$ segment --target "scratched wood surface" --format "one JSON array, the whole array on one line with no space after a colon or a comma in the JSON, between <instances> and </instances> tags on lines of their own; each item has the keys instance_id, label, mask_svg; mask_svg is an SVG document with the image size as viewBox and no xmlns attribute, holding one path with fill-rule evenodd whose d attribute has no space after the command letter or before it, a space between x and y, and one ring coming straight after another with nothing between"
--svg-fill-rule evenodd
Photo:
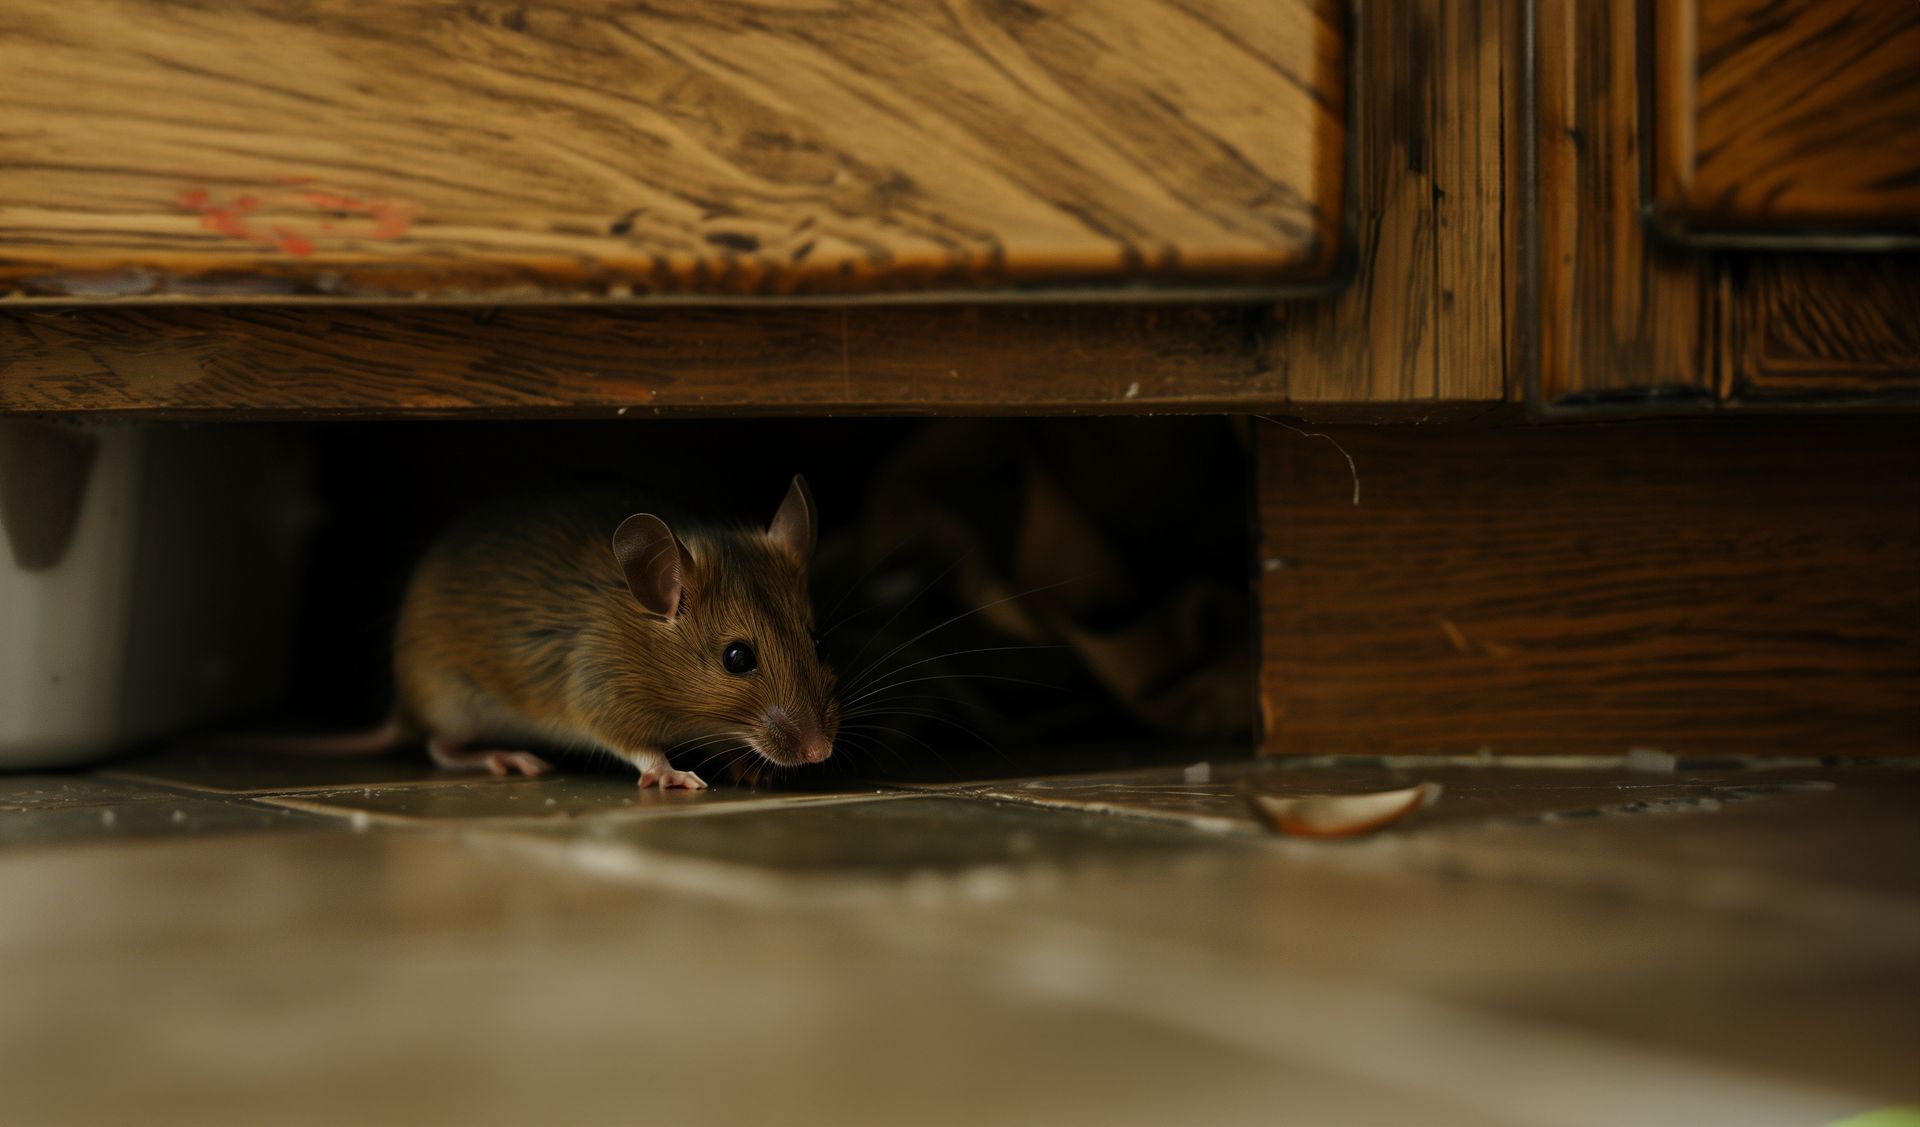
<instances>
[{"instance_id":1,"label":"scratched wood surface","mask_svg":"<svg viewBox=\"0 0 1920 1127\"><path fill-rule=\"evenodd\" d=\"M1511 116L1511 78L1518 63L1520 4L1514 0L1409 0L1369 6L1355 33L1356 256L1359 266L1351 286L1332 299L1284 304L1277 312L1269 353L1296 403L1500 399L1506 391L1504 340L1509 300L1504 288L1508 256L1504 141Z\"/></svg>"},{"instance_id":2,"label":"scratched wood surface","mask_svg":"<svg viewBox=\"0 0 1920 1127\"><path fill-rule=\"evenodd\" d=\"M1348 461L1329 443L1268 426L1259 433L1257 470L1265 748L1271 753L1618 753L1644 746L1681 754L1914 754L1920 751L1920 584L1920 424L1911 418L1716 419L1495 429L1355 428L1335 431L1360 477L1357 508Z\"/></svg>"},{"instance_id":3,"label":"scratched wood surface","mask_svg":"<svg viewBox=\"0 0 1920 1127\"><path fill-rule=\"evenodd\" d=\"M1681 227L1759 231L1920 228L1920 4L1882 0L1657 0L1655 7L1656 199L1663 218Z\"/></svg>"},{"instance_id":4,"label":"scratched wood surface","mask_svg":"<svg viewBox=\"0 0 1920 1127\"><path fill-rule=\"evenodd\" d=\"M1536 181L1539 240L1537 251L1539 362L1533 394L1547 406L1659 394L1709 397L1713 383L1705 320L1710 286L1703 256L1655 243L1646 228L1640 207L1642 164L1647 157L1641 126L1637 57L1636 5L1625 0L1535 0L1538 168Z\"/></svg>"},{"instance_id":5,"label":"scratched wood surface","mask_svg":"<svg viewBox=\"0 0 1920 1127\"><path fill-rule=\"evenodd\" d=\"M1836 255L1757 256L1727 264L1721 290L1726 330L1723 395L1746 403L1811 397L1920 396L1920 255Z\"/></svg>"},{"instance_id":6,"label":"scratched wood surface","mask_svg":"<svg viewBox=\"0 0 1920 1127\"><path fill-rule=\"evenodd\" d=\"M223 308L117 305L0 311L0 414L106 411L158 416L473 415L613 414L996 413L1273 410L1284 400L1277 380L1259 361L1255 312L1240 307L1016 306L691 309L507 307L501 308L246 306Z\"/></svg>"},{"instance_id":7,"label":"scratched wood surface","mask_svg":"<svg viewBox=\"0 0 1920 1127\"><path fill-rule=\"evenodd\" d=\"M1345 6L1336 0L847 0L841 3L681 0L613 7L594 0L199 0L7 0L0 18L0 292L44 296L540 298L640 294L751 296L1070 286L1270 285L1327 278L1341 249L1345 114Z\"/></svg>"}]
</instances>

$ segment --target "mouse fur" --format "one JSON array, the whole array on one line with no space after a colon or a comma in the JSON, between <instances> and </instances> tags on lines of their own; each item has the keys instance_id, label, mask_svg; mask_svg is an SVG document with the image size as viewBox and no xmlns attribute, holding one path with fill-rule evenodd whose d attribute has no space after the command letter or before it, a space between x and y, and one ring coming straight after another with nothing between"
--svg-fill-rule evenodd
<instances>
[{"instance_id":1,"label":"mouse fur","mask_svg":"<svg viewBox=\"0 0 1920 1127\"><path fill-rule=\"evenodd\" d=\"M705 787L697 773L672 768L666 752L678 748L707 760L754 754L784 768L821 762L831 755L840 717L833 674L817 655L807 569L816 534L814 505L804 479L797 477L767 528L712 526L642 511L617 492L590 492L506 501L472 514L445 531L417 566L403 600L395 639L396 729L425 739L437 763L537 775L550 767L530 746L609 753L639 769L641 785Z\"/></svg>"}]
</instances>

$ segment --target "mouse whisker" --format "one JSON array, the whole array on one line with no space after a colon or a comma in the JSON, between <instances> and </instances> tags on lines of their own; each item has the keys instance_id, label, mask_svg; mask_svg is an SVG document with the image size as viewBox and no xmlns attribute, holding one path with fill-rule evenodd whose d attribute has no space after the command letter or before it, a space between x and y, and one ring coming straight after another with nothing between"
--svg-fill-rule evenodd
<instances>
[{"instance_id":1,"label":"mouse whisker","mask_svg":"<svg viewBox=\"0 0 1920 1127\"><path fill-rule=\"evenodd\" d=\"M930 706L950 706L998 717L1002 711L982 703L952 694L922 693L904 693L890 692L879 695L855 708L843 710L843 718L855 718L871 708L885 704L923 702Z\"/></svg>"},{"instance_id":2,"label":"mouse whisker","mask_svg":"<svg viewBox=\"0 0 1920 1127\"><path fill-rule=\"evenodd\" d=\"M871 717L892 716L910 716L935 721L957 729L984 743L991 743L986 738L974 729L933 710L901 708L895 709L877 710L866 715Z\"/></svg>"},{"instance_id":3,"label":"mouse whisker","mask_svg":"<svg viewBox=\"0 0 1920 1127\"><path fill-rule=\"evenodd\" d=\"M889 658L933 633L997 606L1082 581L1091 576L1083 575L1040 586L992 601L952 617L902 642L849 681L849 689L856 687L878 667Z\"/></svg>"},{"instance_id":4,"label":"mouse whisker","mask_svg":"<svg viewBox=\"0 0 1920 1127\"><path fill-rule=\"evenodd\" d=\"M707 756L708 760L714 756L733 749L734 745L745 745L748 741L739 735L729 734L724 736L716 737L675 748L676 751L688 754L707 748L719 748Z\"/></svg>"},{"instance_id":5,"label":"mouse whisker","mask_svg":"<svg viewBox=\"0 0 1920 1127\"><path fill-rule=\"evenodd\" d=\"M846 588L830 610L822 617L831 620L846 603L848 599L864 585L879 569L899 552L909 542L904 537L868 567L853 583ZM869 607L854 613L847 618L838 621L823 629L821 636L824 638L846 623L875 608Z\"/></svg>"},{"instance_id":6,"label":"mouse whisker","mask_svg":"<svg viewBox=\"0 0 1920 1127\"><path fill-rule=\"evenodd\" d=\"M931 743L926 743L903 728L891 728L891 726L874 726L874 728L868 728L868 731L874 731L874 733L895 733L895 735L903 735L908 739L912 739L924 747L932 751ZM1004 758L1006 758L1006 754L1001 751L976 731L970 731L962 729L962 731L966 731L966 735L970 735L984 749ZM939 755L936 750L934 755Z\"/></svg>"},{"instance_id":7,"label":"mouse whisker","mask_svg":"<svg viewBox=\"0 0 1920 1127\"><path fill-rule=\"evenodd\" d=\"M935 662L977 654L1022 651L1045 651L1073 649L1067 644L1018 644L980 647L933 655L893 667L881 676L891 676L909 669ZM858 686L857 682L848 686L849 690Z\"/></svg>"},{"instance_id":8,"label":"mouse whisker","mask_svg":"<svg viewBox=\"0 0 1920 1127\"><path fill-rule=\"evenodd\" d=\"M934 745L902 728L885 725L869 725L866 730L892 734L910 740L919 745L940 760L941 764L950 771L954 768L952 764Z\"/></svg>"},{"instance_id":9,"label":"mouse whisker","mask_svg":"<svg viewBox=\"0 0 1920 1127\"><path fill-rule=\"evenodd\" d=\"M856 752L876 764L880 756L884 755L892 762L898 762L900 756L895 750L864 734L858 733L846 733L841 737L849 741L845 746L848 750Z\"/></svg>"},{"instance_id":10,"label":"mouse whisker","mask_svg":"<svg viewBox=\"0 0 1920 1127\"><path fill-rule=\"evenodd\" d=\"M876 638L881 637L902 615L950 574L972 553L971 549L959 556L895 611L893 615L873 634L869 636L849 664L857 665L863 657Z\"/></svg>"},{"instance_id":11,"label":"mouse whisker","mask_svg":"<svg viewBox=\"0 0 1920 1127\"><path fill-rule=\"evenodd\" d=\"M843 710L849 709L886 689L920 683L953 680L981 680L1014 683L1037 687L1059 692L1071 691L1059 686L1029 679L987 674L950 673L933 675L890 682L869 690L861 695L842 702Z\"/></svg>"}]
</instances>

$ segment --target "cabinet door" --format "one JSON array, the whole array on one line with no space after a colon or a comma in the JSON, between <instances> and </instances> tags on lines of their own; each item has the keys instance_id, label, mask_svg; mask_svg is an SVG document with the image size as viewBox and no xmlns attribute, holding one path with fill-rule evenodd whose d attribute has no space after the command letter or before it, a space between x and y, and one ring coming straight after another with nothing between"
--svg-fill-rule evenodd
<instances>
[{"instance_id":1,"label":"cabinet door","mask_svg":"<svg viewBox=\"0 0 1920 1127\"><path fill-rule=\"evenodd\" d=\"M1652 0L1535 0L1533 271L1538 285L1529 394L1539 409L1573 412L1713 409L1725 406L1908 403L1920 392L1920 350L1913 313L1920 308L1920 254L1890 246L1920 231L1920 5L1844 0Z\"/></svg>"},{"instance_id":2,"label":"cabinet door","mask_svg":"<svg viewBox=\"0 0 1920 1127\"><path fill-rule=\"evenodd\" d=\"M1906 230L1920 235L1920 5L1888 0L1655 0L1654 79L1655 202L1657 219L1673 234L1826 235Z\"/></svg>"},{"instance_id":3,"label":"cabinet door","mask_svg":"<svg viewBox=\"0 0 1920 1127\"><path fill-rule=\"evenodd\" d=\"M418 298L501 301L633 295L733 299L958 292L1260 290L1326 285L1340 260L1344 219L1347 20L1343 0L967 0L606 4L593 0L218 0L190 5L124 0L10 0L0 12L0 295L68 299L93 296Z\"/></svg>"}]
</instances>

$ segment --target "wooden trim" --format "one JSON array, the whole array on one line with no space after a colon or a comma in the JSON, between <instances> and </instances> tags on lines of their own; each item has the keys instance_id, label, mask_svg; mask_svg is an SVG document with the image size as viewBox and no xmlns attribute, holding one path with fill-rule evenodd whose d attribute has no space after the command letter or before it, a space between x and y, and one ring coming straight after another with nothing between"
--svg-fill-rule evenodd
<instances>
[{"instance_id":1,"label":"wooden trim","mask_svg":"<svg viewBox=\"0 0 1920 1127\"><path fill-rule=\"evenodd\" d=\"M1504 346L1510 306L1503 299L1512 247L1507 238L1506 139L1515 134L1510 82L1519 53L1519 0L1409 0L1367 7L1354 32L1357 84L1353 103L1357 274L1350 288L1322 301L1288 303L1277 310L1268 354L1285 379L1289 399L1297 404L1402 401L1497 400L1507 393Z\"/></svg>"},{"instance_id":2,"label":"wooden trim","mask_svg":"<svg viewBox=\"0 0 1920 1127\"><path fill-rule=\"evenodd\" d=\"M1328 430L1333 442L1267 426L1256 434L1256 488L1265 751L1275 754L1617 754L1642 746L1682 755L1913 755L1920 752L1920 584L1920 451L1914 419L1713 419L1517 428L1357 428Z\"/></svg>"},{"instance_id":3,"label":"wooden trim","mask_svg":"<svg viewBox=\"0 0 1920 1127\"><path fill-rule=\"evenodd\" d=\"M1639 50L1636 5L1629 0L1533 0L1535 18L1537 169L1536 187L1539 354L1535 402L1541 409L1661 397L1669 402L1711 403L1707 281L1704 257L1654 242L1641 215L1644 151L1637 62Z\"/></svg>"},{"instance_id":4,"label":"wooden trim","mask_svg":"<svg viewBox=\"0 0 1920 1127\"><path fill-rule=\"evenodd\" d=\"M0 413L114 412L152 416L274 416L643 414L1004 413L1267 411L1284 405L1283 388L1258 354L1259 313L1240 307L1040 307L991 306L756 310L527 309L99 308L0 314Z\"/></svg>"}]
</instances>

